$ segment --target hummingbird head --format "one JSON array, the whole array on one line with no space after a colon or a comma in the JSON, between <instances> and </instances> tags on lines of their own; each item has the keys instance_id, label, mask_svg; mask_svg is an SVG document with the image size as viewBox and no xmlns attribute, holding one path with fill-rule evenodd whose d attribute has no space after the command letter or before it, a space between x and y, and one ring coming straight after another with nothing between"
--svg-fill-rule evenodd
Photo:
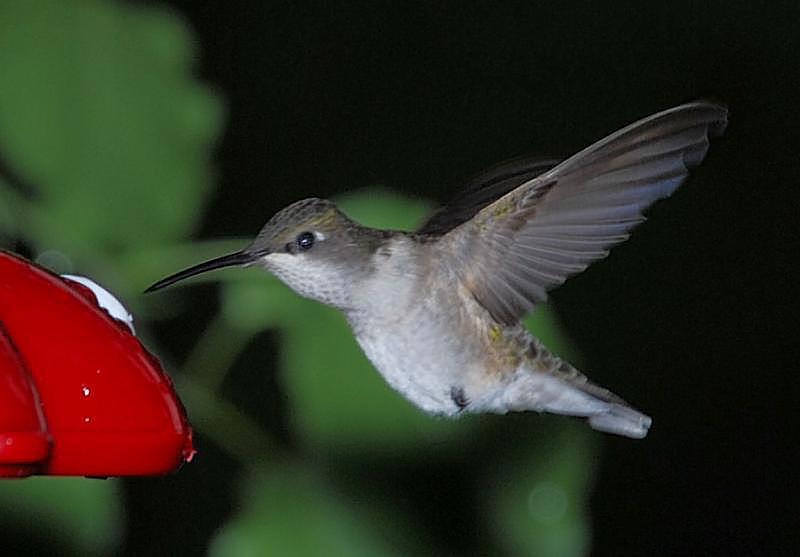
<instances>
[{"instance_id":1,"label":"hummingbird head","mask_svg":"<svg viewBox=\"0 0 800 557\"><path fill-rule=\"evenodd\" d=\"M370 256L381 243L382 231L365 228L352 221L337 208L333 202L317 198L309 198L294 203L275 214L263 227L254 241L243 250L204 262L169 276L150 286L145 292L154 291L200 273L224 267L258 265L272 273L301 295L341 308L348 307L351 292L362 276L370 271Z\"/></svg>"}]
</instances>

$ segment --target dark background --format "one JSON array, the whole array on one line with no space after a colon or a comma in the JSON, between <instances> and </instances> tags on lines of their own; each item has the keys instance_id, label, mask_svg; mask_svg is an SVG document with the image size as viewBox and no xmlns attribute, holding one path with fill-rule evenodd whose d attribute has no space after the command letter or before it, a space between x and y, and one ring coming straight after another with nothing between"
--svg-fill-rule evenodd
<instances>
[{"instance_id":1,"label":"dark background","mask_svg":"<svg viewBox=\"0 0 800 557\"><path fill-rule=\"evenodd\" d=\"M715 98L730 106L730 124L725 136L714 141L706 161L676 194L647 213L651 219L609 257L553 293L554 306L588 363L656 419L648 438L638 442L604 435L590 500L591 555L789 555L796 551L799 512L795 453L798 391L794 260L797 254L800 57L800 12L796 3L674 2L418 2L175 2L168 3L191 25L198 44L197 73L227 100L227 125L215 155L216 187L196 239L253 235L271 214L290 202L310 195L323 197L375 184L444 203L464 178L498 161L522 154L566 156L639 117L697 98ZM128 535L122 550L129 556L182 547L198 554L233 507L233 462L211 443L204 445L204 467L187 466L175 479L125 481ZM481 493L463 494L472 469L467 457L451 471L427 470L423 462L405 463L386 493L400 493L422 518L438 554L492 553L472 506ZM212 286L202 286L188 315L157 324L158 339L178 356L215 308ZM280 399L270 406L242 380L237 397L290 448L293 440L284 427ZM268 365L276 356L276 339L267 333L242 356ZM371 462L360 473L380 484L380 463ZM491 442L474 458L482 463L492 459ZM514 443L510 432L496 443ZM443 514L436 501L450 500Z\"/></svg>"}]
</instances>

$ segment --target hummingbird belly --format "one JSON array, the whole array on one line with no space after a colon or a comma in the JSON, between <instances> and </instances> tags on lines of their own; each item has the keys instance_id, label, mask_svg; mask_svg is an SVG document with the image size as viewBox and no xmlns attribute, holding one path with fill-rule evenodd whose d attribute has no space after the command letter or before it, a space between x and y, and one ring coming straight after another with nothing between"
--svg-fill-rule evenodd
<instances>
[{"instance_id":1,"label":"hummingbird belly","mask_svg":"<svg viewBox=\"0 0 800 557\"><path fill-rule=\"evenodd\" d=\"M454 415L465 409L475 397L483 397L486 392L495 390L500 384L499 377L490 370L489 351L476 332L476 321L463 315L464 304L442 304L433 297L427 301L418 302L388 315L355 318L348 316L356 338L366 355L390 386L422 409L433 414ZM514 372L511 366L507 372Z\"/></svg>"},{"instance_id":2,"label":"hummingbird belly","mask_svg":"<svg viewBox=\"0 0 800 557\"><path fill-rule=\"evenodd\" d=\"M389 325L353 327L356 338L365 354L391 387L425 411L435 414L451 415L459 412L466 403L463 384L465 376L475 374L480 366L471 355L473 351L463 340L453 336L453 332L443 330L438 318L431 319L431 315L422 316L423 308L416 308L401 319Z\"/></svg>"}]
</instances>

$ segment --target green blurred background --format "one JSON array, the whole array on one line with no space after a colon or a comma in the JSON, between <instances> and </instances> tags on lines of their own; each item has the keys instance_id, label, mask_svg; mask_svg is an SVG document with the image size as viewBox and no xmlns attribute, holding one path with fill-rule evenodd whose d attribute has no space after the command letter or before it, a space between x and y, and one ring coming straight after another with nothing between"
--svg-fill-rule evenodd
<instances>
[{"instance_id":1,"label":"green blurred background","mask_svg":"<svg viewBox=\"0 0 800 557\"><path fill-rule=\"evenodd\" d=\"M166 362L197 431L198 457L171 477L105 480L38 478L0 483L0 555L542 555L788 555L796 552L798 506L792 449L797 401L796 316L789 308L797 246L800 57L800 10L795 2L748 8L729 3L441 2L132 2L89 0L20 2L0 0L0 247L21 253L54 270L89 275L118 294L135 315L140 338ZM655 417L652 432L643 442L606 436L569 419L539 415L475 416L455 421L426 417L390 390L363 357L338 313L298 297L261 271L227 270L155 295L142 296L144 286L186 265L241 247L277 209L304 196L333 197L356 220L381 227L412 228L465 178L496 162L521 154L568 155L641 116L708 95L730 104L731 126L687 186L649 212L650 221L612 255L554 293L552 305L537 309L528 324L552 348Z\"/></svg>"}]
</instances>

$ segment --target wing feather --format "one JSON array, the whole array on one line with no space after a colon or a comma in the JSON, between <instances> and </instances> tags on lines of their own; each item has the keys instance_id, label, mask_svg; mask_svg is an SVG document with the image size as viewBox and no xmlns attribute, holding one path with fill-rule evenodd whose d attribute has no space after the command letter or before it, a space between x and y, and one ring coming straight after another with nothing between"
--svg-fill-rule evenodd
<instances>
[{"instance_id":1,"label":"wing feather","mask_svg":"<svg viewBox=\"0 0 800 557\"><path fill-rule=\"evenodd\" d=\"M699 164L707 153L710 136L721 135L727 124L727 108L710 102L698 101L661 112L632 124L597 142L570 158L517 186L475 213L473 218L461 223L443 236L444 256L449 258L462 281L498 322L513 324L537 303L546 300L546 292L605 256L610 248L628 238L631 229L644 220L642 212L655 201L671 195L687 177L689 169Z\"/></svg>"},{"instance_id":2,"label":"wing feather","mask_svg":"<svg viewBox=\"0 0 800 557\"><path fill-rule=\"evenodd\" d=\"M515 159L496 165L471 179L458 197L434 213L416 232L420 234L436 236L442 235L470 219L483 208L509 192L555 166L560 161L535 157Z\"/></svg>"}]
</instances>

